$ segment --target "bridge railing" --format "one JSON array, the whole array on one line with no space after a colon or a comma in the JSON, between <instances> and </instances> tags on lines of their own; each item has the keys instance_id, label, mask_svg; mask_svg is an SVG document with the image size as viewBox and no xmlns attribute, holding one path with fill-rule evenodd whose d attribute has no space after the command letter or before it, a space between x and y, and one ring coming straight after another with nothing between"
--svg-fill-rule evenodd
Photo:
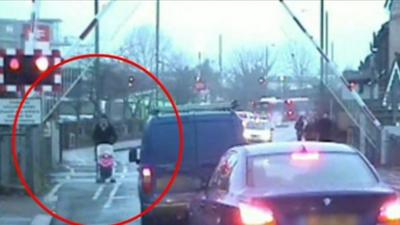
<instances>
[{"instance_id":1,"label":"bridge railing","mask_svg":"<svg viewBox=\"0 0 400 225\"><path fill-rule=\"evenodd\" d=\"M321 81L326 88L347 114L348 116L359 129L360 131L360 145L363 145L367 141L375 150L380 150L381 144L381 124L374 116L356 91L351 88L348 81L344 77L337 67L327 55L325 50L318 44L317 44L315 39L302 23L285 1L280 1L285 12L289 14L288 19L292 21L287 23L298 28L302 35L298 36L296 40L291 40L291 42L298 43L299 39L303 38L301 45L305 47L305 49L310 50L307 55L312 55L313 57L311 61L318 65L322 58L323 66L325 78ZM286 31L286 35L289 39L293 39L293 35ZM294 59L300 60L300 56L296 58L296 54L292 54ZM366 146L360 146L361 150L365 150ZM286 25L282 30L289 29Z\"/></svg>"},{"instance_id":2,"label":"bridge railing","mask_svg":"<svg viewBox=\"0 0 400 225\"><path fill-rule=\"evenodd\" d=\"M331 62L327 65L332 69L333 73L326 74L326 79L323 81L326 87L335 99L342 107L350 118L362 131L366 137L375 149L379 149L381 144L381 131L382 129L381 124L355 90L352 89L347 81L343 76L336 68Z\"/></svg>"}]
</instances>

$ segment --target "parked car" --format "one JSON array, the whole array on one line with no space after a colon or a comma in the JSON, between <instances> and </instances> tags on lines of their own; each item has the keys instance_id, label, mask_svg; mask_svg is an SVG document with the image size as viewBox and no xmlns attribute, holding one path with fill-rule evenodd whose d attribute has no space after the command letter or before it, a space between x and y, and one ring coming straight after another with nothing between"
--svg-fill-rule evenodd
<instances>
[{"instance_id":1,"label":"parked car","mask_svg":"<svg viewBox=\"0 0 400 225\"><path fill-rule=\"evenodd\" d=\"M400 224L400 202L394 191L382 181L373 167L361 153L357 150L345 145L333 143L301 142L289 142L287 143L268 143L236 147L232 148L223 155L206 189L193 200L190 207L190 225L301 225L305 224L310 225L378 225Z\"/></svg>"},{"instance_id":2,"label":"parked car","mask_svg":"<svg viewBox=\"0 0 400 225\"><path fill-rule=\"evenodd\" d=\"M196 196L198 192L206 185L208 180L218 163L220 157L231 147L246 144L243 135L243 131L242 122L233 111L203 111L201 112L184 112L180 113L184 128L184 154L181 168L178 176L168 194L159 205L142 219L142 225L157 224L163 225L170 224L187 224L188 207L192 196ZM174 114L160 114L152 117L146 125L140 151L140 163L135 149L130 152L130 161L138 161L140 176L139 186L140 200L142 211L152 204L164 189L168 183L175 168L176 161L177 163L179 142L177 121Z\"/></svg>"}]
</instances>

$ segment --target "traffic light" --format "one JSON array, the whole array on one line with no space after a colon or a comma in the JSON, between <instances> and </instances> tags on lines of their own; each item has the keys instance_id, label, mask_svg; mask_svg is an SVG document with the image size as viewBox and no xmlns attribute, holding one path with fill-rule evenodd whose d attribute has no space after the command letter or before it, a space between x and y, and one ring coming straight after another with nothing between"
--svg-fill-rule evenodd
<instances>
[{"instance_id":1,"label":"traffic light","mask_svg":"<svg viewBox=\"0 0 400 225\"><path fill-rule=\"evenodd\" d=\"M15 57L11 59L10 60L9 66L10 70L14 71L18 71L21 68L20 61L16 58Z\"/></svg>"},{"instance_id":2,"label":"traffic light","mask_svg":"<svg viewBox=\"0 0 400 225\"><path fill-rule=\"evenodd\" d=\"M60 56L50 55L44 55L40 54L30 55L25 55L21 53L13 54L6 55L0 58L0 60L3 60L4 79L3 84L8 85L29 85L33 84L40 75L47 70L52 66L60 62L61 60ZM44 79L41 84L44 85L55 85L61 83L61 73L57 70Z\"/></svg>"},{"instance_id":3,"label":"traffic light","mask_svg":"<svg viewBox=\"0 0 400 225\"><path fill-rule=\"evenodd\" d=\"M134 76L129 76L128 80L128 84L129 88L133 88L134 86L135 79Z\"/></svg>"},{"instance_id":4,"label":"traffic light","mask_svg":"<svg viewBox=\"0 0 400 225\"><path fill-rule=\"evenodd\" d=\"M37 58L36 57L34 64L35 62L35 66L38 71L42 72L46 71L49 67L49 61L47 57L41 56Z\"/></svg>"}]
</instances>

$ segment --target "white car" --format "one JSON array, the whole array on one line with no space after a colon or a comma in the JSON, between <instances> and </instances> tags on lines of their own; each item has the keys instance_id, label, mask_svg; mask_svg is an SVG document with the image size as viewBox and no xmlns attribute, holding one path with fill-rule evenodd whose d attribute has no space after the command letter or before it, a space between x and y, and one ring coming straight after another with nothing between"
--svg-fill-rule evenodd
<instances>
[{"instance_id":1,"label":"white car","mask_svg":"<svg viewBox=\"0 0 400 225\"><path fill-rule=\"evenodd\" d=\"M259 142L272 142L273 138L273 133L274 129L271 123L266 121L257 121L259 122L253 121L246 123L243 134L244 138L250 143Z\"/></svg>"},{"instance_id":2,"label":"white car","mask_svg":"<svg viewBox=\"0 0 400 225\"><path fill-rule=\"evenodd\" d=\"M237 111L236 113L241 120L242 120L243 124L243 126L246 126L247 123L254 120L255 118L254 114L250 112L242 111Z\"/></svg>"}]
</instances>

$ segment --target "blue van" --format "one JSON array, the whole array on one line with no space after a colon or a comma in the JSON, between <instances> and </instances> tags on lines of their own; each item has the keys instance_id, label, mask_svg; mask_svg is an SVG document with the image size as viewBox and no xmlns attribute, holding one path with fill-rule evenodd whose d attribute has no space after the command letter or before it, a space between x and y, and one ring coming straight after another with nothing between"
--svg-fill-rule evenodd
<instances>
[{"instance_id":1,"label":"blue van","mask_svg":"<svg viewBox=\"0 0 400 225\"><path fill-rule=\"evenodd\" d=\"M142 219L142 225L159 224L163 225L170 224L186 224L189 203L192 197L205 187L220 158L229 148L247 143L243 137L243 128L242 123L238 116L232 111L203 111L199 112L187 112L181 113L185 138L183 159L179 174L175 180L174 184L161 203ZM140 151L139 174L139 194L142 210L144 210L155 201L163 191L168 183L175 168L178 156L179 144L178 125L174 114L167 114L154 116L149 120L145 128ZM136 157L136 152L131 152L130 157L130 161L137 161Z\"/></svg>"}]
</instances>

